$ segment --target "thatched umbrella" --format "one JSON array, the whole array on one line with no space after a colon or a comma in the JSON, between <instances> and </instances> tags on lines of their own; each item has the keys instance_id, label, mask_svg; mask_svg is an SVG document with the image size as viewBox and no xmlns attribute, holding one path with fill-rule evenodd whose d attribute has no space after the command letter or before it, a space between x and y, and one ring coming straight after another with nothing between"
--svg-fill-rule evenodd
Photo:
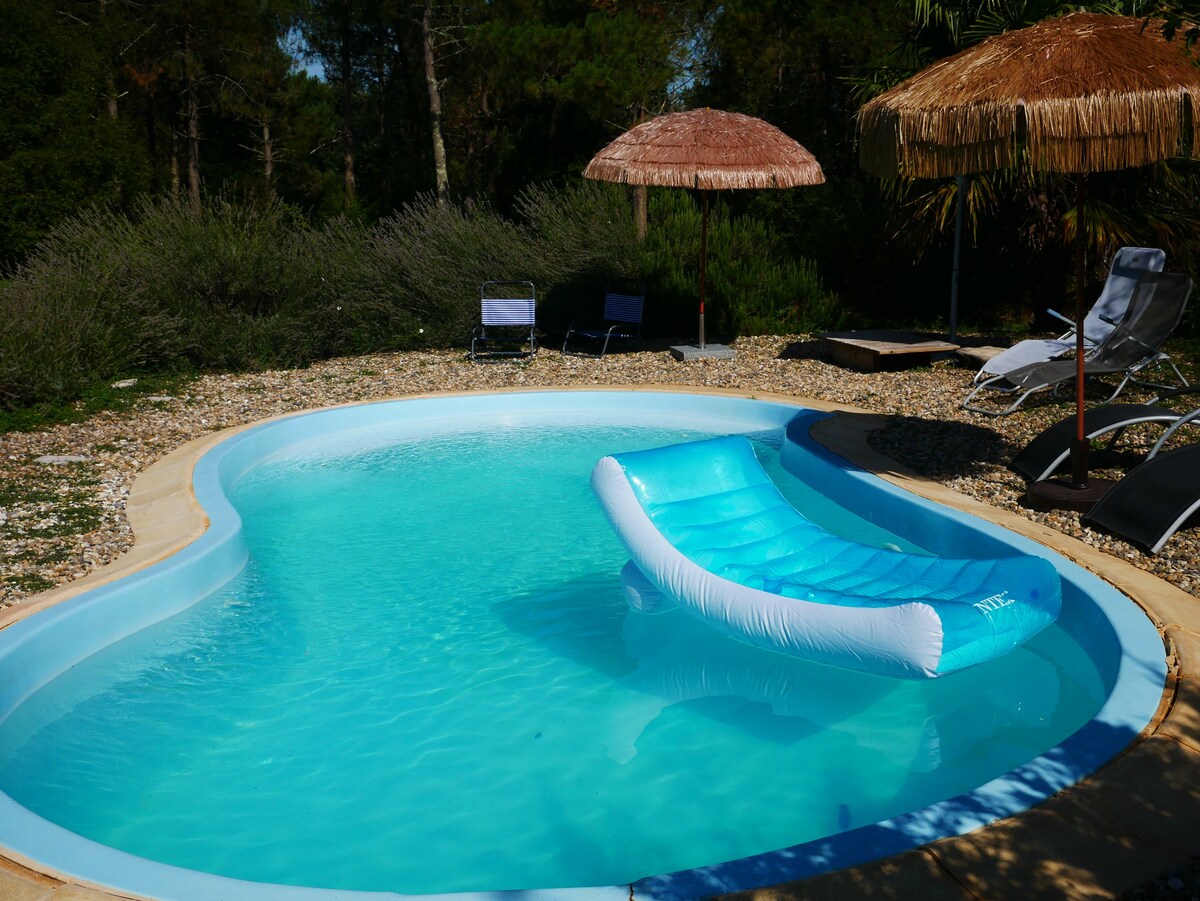
<instances>
[{"instance_id":1,"label":"thatched umbrella","mask_svg":"<svg viewBox=\"0 0 1200 901\"><path fill-rule=\"evenodd\" d=\"M596 154L584 170L585 177L618 183L688 188L702 191L702 218L699 285L699 348L705 349L704 310L708 204L708 191L726 189L781 188L821 184L825 179L819 163L804 147L767 122L750 116L705 108L658 116L625 132Z\"/></svg>"},{"instance_id":2,"label":"thatched umbrella","mask_svg":"<svg viewBox=\"0 0 1200 901\"><path fill-rule=\"evenodd\" d=\"M884 177L939 178L1002 169L1025 162L1037 170L1077 174L1076 215L1081 215L1087 174L1155 163L1197 146L1199 131L1200 70L1191 62L1181 41L1166 41L1160 22L1080 12L1004 33L936 63L866 104L859 113L860 161L865 170ZM1077 328L1077 434L1072 453L1072 489L1087 489L1087 442L1084 437L1083 333ZM1084 318L1084 228L1077 217L1076 268L1076 322Z\"/></svg>"}]
</instances>

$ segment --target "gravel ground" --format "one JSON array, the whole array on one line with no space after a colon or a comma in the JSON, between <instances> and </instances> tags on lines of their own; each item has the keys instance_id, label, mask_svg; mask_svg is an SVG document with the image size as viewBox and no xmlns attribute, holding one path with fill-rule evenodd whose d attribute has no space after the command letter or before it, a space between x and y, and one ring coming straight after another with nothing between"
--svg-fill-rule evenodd
<instances>
[{"instance_id":1,"label":"gravel ground","mask_svg":"<svg viewBox=\"0 0 1200 901\"><path fill-rule=\"evenodd\" d=\"M1078 514L1034 512L1020 505L1024 482L1003 466L1034 434L1071 412L1069 400L1030 402L1019 413L998 419L965 412L959 407L973 373L949 361L900 373L859 373L830 364L820 344L804 336L744 338L736 343L736 359L677 363L664 348L610 355L600 360L567 356L544 348L529 365L472 365L460 351L384 354L326 361L301 370L206 376L190 381L173 396L141 396L131 409L37 432L0 434L0 607L19 604L32 595L90 573L129 549L133 540L122 510L131 484L140 471L189 439L272 415L341 403L429 392L547 386L655 384L770 392L845 403L895 417L889 427L873 439L878 449L909 468L992 505L1012 510L1087 542L1200 596L1200 528L1182 529L1157 556L1146 556L1120 540L1080 527ZM1200 866L1196 862L1137 891L1130 898L1200 899ZM1117 477L1121 470L1105 471L1105 465L1127 466L1158 437L1155 428L1123 439L1124 454L1109 460L1098 457L1096 471ZM55 463L35 462L47 455L83 458ZM1132 401L1149 396L1126 393Z\"/></svg>"}]
</instances>

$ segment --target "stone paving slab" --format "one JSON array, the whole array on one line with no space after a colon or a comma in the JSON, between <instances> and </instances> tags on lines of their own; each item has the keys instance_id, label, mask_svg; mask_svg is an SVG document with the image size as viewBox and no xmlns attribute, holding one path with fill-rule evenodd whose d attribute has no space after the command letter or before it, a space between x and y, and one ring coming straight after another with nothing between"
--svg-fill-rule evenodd
<instances>
[{"instance_id":1,"label":"stone paving slab","mask_svg":"<svg viewBox=\"0 0 1200 901\"><path fill-rule=\"evenodd\" d=\"M43 901L50 898L55 890L63 884L59 881L31 870L0 857L0 900L5 901Z\"/></svg>"},{"instance_id":2,"label":"stone paving slab","mask_svg":"<svg viewBox=\"0 0 1200 901\"><path fill-rule=\"evenodd\" d=\"M1094 810L1113 825L1114 832L1124 833L1167 850L1178 860L1186 859L1195 852L1197 838L1200 834L1200 781L1194 777L1200 770L1200 751L1163 735L1159 732L1136 744L1107 767L1067 792Z\"/></svg>"},{"instance_id":3,"label":"stone paving slab","mask_svg":"<svg viewBox=\"0 0 1200 901\"><path fill-rule=\"evenodd\" d=\"M1179 677L1170 712L1159 728L1158 733L1178 741L1193 750L1200 751L1200 634L1190 630L1170 626L1164 631L1173 646L1178 661Z\"/></svg>"},{"instance_id":4,"label":"stone paving slab","mask_svg":"<svg viewBox=\"0 0 1200 901\"><path fill-rule=\"evenodd\" d=\"M965 835L939 840L926 847L952 876L978 898L1030 901L1090 901L1094 899L1112 899L1179 862L1179 853L1114 830L1112 824L1074 796L1058 795L1048 804Z\"/></svg>"}]
</instances>

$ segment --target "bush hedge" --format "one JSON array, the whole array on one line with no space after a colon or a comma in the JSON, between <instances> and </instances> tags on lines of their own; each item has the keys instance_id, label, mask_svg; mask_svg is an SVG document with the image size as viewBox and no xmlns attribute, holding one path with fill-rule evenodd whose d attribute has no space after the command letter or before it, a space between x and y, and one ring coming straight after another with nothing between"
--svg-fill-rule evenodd
<instances>
[{"instance_id":1,"label":"bush hedge","mask_svg":"<svg viewBox=\"0 0 1200 901\"><path fill-rule=\"evenodd\" d=\"M540 326L552 332L599 306L605 280L612 275L643 277L648 283L647 328L651 335L691 335L694 330L700 215L696 201L683 191L651 191L649 237L640 243L625 188L582 180L562 187L532 186L517 200L515 219L504 218L488 207L441 206L423 197L373 226L338 218L314 229L300 212L274 199L246 202L219 196L196 208L178 199L143 200L129 214L98 208L60 224L0 286L0 407L8 410L70 402L96 383L139 374L302 366L321 358L378 351L462 346L478 314L478 286L487 279L529 279L538 287ZM709 334L726 340L747 333L786 333L836 324L836 309L810 262L783 258L761 223L730 218L718 204L709 220Z\"/></svg>"}]
</instances>

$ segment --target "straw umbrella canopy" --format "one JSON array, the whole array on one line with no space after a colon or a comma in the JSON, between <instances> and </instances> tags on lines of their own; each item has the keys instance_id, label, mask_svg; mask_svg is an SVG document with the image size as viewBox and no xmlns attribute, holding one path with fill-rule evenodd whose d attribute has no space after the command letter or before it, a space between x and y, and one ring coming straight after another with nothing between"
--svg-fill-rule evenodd
<instances>
[{"instance_id":1,"label":"straw umbrella canopy","mask_svg":"<svg viewBox=\"0 0 1200 901\"><path fill-rule=\"evenodd\" d=\"M704 305L708 204L708 191L726 189L784 188L821 184L826 180L818 161L804 147L764 120L746 115L705 108L662 115L629 129L596 154L584 170L584 177L624 184L689 188L702 192L702 220L700 262L699 348L705 348Z\"/></svg>"},{"instance_id":2,"label":"straw umbrella canopy","mask_svg":"<svg viewBox=\"0 0 1200 901\"><path fill-rule=\"evenodd\" d=\"M1160 21L1079 12L995 36L973 47L935 63L866 104L859 113L860 163L866 170L884 177L940 178L1008 168L1024 161L1036 170L1077 174L1076 215L1081 213L1087 174L1152 164L1196 147L1200 136L1200 72L1185 52L1182 41L1170 42L1163 37ZM1073 452L1073 488L1087 487L1086 442L1083 431L1083 334L1077 328L1077 434ZM1077 217L1076 268L1076 322L1084 319L1084 231Z\"/></svg>"}]
</instances>

